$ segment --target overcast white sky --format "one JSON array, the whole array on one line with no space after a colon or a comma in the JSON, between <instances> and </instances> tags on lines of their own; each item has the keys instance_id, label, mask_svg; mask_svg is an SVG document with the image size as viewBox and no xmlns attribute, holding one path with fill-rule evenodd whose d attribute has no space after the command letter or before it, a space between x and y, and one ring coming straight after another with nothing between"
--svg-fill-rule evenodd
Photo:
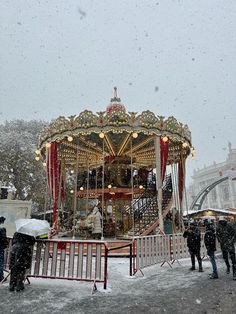
<instances>
[{"instance_id":1,"label":"overcast white sky","mask_svg":"<svg viewBox=\"0 0 236 314\"><path fill-rule=\"evenodd\" d=\"M0 122L17 118L50 120L62 115L68 116L79 113L85 109L94 111L105 110L111 96L113 86L117 86L120 96L128 111L142 111L148 109L160 115L169 116L173 115L180 121L188 124L192 133L193 143L197 151L197 160L188 162L188 178L195 168L224 160L227 155L227 144L229 140L236 149L236 0L230 0L117 0L37 0L0 0L0 7Z\"/></svg>"}]
</instances>

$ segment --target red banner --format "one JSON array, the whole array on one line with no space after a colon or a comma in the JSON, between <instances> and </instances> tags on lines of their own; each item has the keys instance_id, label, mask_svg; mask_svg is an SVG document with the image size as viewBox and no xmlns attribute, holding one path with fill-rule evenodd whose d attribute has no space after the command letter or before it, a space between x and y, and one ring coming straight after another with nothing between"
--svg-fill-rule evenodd
<instances>
[{"instance_id":1,"label":"red banner","mask_svg":"<svg viewBox=\"0 0 236 314\"><path fill-rule=\"evenodd\" d=\"M57 143L53 142L49 148L47 148L47 173L48 185L48 189L53 201L53 221L54 223L57 219L57 206L59 187L58 181L59 177L59 171L57 153Z\"/></svg>"},{"instance_id":2,"label":"red banner","mask_svg":"<svg viewBox=\"0 0 236 314\"><path fill-rule=\"evenodd\" d=\"M180 204L182 203L183 197L184 186L185 182L184 183L185 179L185 160L178 162L178 184L179 196Z\"/></svg>"},{"instance_id":3,"label":"red banner","mask_svg":"<svg viewBox=\"0 0 236 314\"><path fill-rule=\"evenodd\" d=\"M162 183L164 180L166 171L166 167L168 158L168 141L166 142L165 143L161 137L160 140L160 153L161 169L161 175Z\"/></svg>"}]
</instances>

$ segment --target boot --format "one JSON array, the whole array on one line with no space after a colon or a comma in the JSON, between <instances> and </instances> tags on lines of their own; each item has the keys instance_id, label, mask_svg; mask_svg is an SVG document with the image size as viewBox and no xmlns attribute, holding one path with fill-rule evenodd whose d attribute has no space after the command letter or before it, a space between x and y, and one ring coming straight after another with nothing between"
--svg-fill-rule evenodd
<instances>
[{"instance_id":1,"label":"boot","mask_svg":"<svg viewBox=\"0 0 236 314\"><path fill-rule=\"evenodd\" d=\"M230 266L227 266L226 274L230 274Z\"/></svg>"},{"instance_id":2,"label":"boot","mask_svg":"<svg viewBox=\"0 0 236 314\"><path fill-rule=\"evenodd\" d=\"M212 273L209 277L209 279L218 279L219 277L218 278L218 273Z\"/></svg>"},{"instance_id":3,"label":"boot","mask_svg":"<svg viewBox=\"0 0 236 314\"><path fill-rule=\"evenodd\" d=\"M195 270L195 266L193 266L188 270L193 271Z\"/></svg>"},{"instance_id":4,"label":"boot","mask_svg":"<svg viewBox=\"0 0 236 314\"><path fill-rule=\"evenodd\" d=\"M202 264L202 260L199 260L199 272L203 272Z\"/></svg>"},{"instance_id":5,"label":"boot","mask_svg":"<svg viewBox=\"0 0 236 314\"><path fill-rule=\"evenodd\" d=\"M236 280L236 264L233 268L233 280Z\"/></svg>"}]
</instances>

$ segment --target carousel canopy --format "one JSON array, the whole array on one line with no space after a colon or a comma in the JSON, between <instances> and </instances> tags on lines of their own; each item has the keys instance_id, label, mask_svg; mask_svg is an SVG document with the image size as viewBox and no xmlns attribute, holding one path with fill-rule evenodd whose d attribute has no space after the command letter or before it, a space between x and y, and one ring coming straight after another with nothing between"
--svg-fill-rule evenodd
<instances>
[{"instance_id":1,"label":"carousel canopy","mask_svg":"<svg viewBox=\"0 0 236 314\"><path fill-rule=\"evenodd\" d=\"M71 168L78 162L79 166L84 167L88 165L98 167L102 165L103 159L103 151L105 156L105 161L109 161L109 163L130 163L131 157L134 166L140 167L144 166L151 167L155 167L155 159L154 136L160 136L163 141L168 141L169 150L167 164L174 164L185 158L191 153L191 135L188 126L179 122L172 116L167 118L159 116L148 110L144 111L139 114L136 112L127 112L118 95L115 87L113 97L106 110L94 113L92 111L86 110L76 115L68 117L60 116L41 132L39 143L39 152L44 160L46 157L46 150L52 142L56 142L58 155L59 160L63 160L66 168Z\"/></svg>"}]
</instances>

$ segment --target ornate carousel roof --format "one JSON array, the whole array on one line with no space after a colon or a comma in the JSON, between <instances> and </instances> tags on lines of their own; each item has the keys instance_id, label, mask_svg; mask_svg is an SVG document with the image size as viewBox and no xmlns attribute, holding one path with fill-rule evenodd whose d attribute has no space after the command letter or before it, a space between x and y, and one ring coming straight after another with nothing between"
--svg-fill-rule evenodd
<instances>
[{"instance_id":1,"label":"ornate carousel roof","mask_svg":"<svg viewBox=\"0 0 236 314\"><path fill-rule=\"evenodd\" d=\"M102 162L104 148L105 159L113 163L118 163L129 162L131 157L133 160L133 164L139 166L146 166L155 167L155 161L154 138L157 135L169 141L169 146L168 165L177 162L182 158L186 158L190 154L191 146L191 135L188 126L179 122L172 116L167 118L159 116L148 110L143 111L139 114L136 112L127 112L119 97L117 95L117 89L114 87L114 95L105 111L95 112L86 110L76 115L68 117L60 116L45 128L40 135L39 144L39 149L42 156L45 156L46 147L52 142L56 141L58 144L58 152L59 158L64 160L66 166L70 167L77 162L82 166L90 165L99 166Z\"/></svg>"}]
</instances>

